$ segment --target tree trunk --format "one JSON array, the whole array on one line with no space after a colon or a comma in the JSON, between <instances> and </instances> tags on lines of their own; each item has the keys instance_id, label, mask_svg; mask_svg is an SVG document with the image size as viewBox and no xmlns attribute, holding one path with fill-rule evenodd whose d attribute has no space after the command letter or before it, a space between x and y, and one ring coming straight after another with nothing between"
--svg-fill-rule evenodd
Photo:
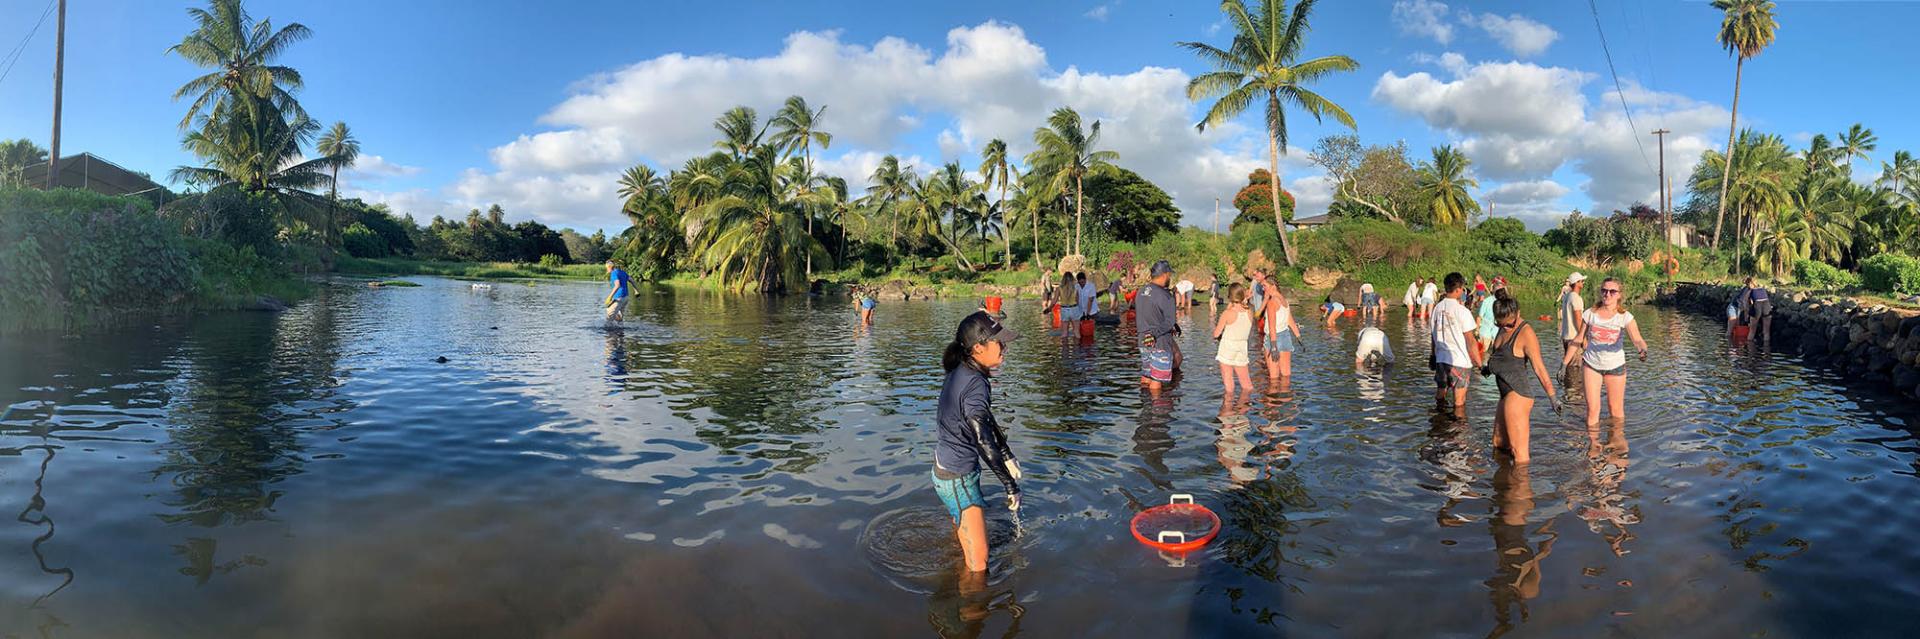
<instances>
[{"instance_id":1,"label":"tree trunk","mask_svg":"<svg viewBox=\"0 0 1920 639\"><path fill-rule=\"evenodd\" d=\"M1006 270L1012 270L1014 265L1011 247L1011 237L1008 226L1005 206L1006 198L1006 184L1004 176L1000 186L1001 194L998 206L1001 217L1001 232L1005 245L1005 266Z\"/></svg>"},{"instance_id":2,"label":"tree trunk","mask_svg":"<svg viewBox=\"0 0 1920 639\"><path fill-rule=\"evenodd\" d=\"M1036 208L1030 212L1030 226L1032 230L1032 236L1033 242L1030 253L1030 257L1036 268L1044 273L1049 270L1041 264L1042 259L1039 250L1037 221L1039 216L1039 209Z\"/></svg>"},{"instance_id":3,"label":"tree trunk","mask_svg":"<svg viewBox=\"0 0 1920 639\"><path fill-rule=\"evenodd\" d=\"M1081 176L1076 175L1075 207L1076 211L1074 246L1073 254L1084 256L1082 240L1082 224L1084 204L1083 185Z\"/></svg>"},{"instance_id":4,"label":"tree trunk","mask_svg":"<svg viewBox=\"0 0 1920 639\"><path fill-rule=\"evenodd\" d=\"M338 165L332 167L332 172L327 219L327 234L330 245L337 245L337 223L335 209L335 205L337 201L337 187Z\"/></svg>"},{"instance_id":5,"label":"tree trunk","mask_svg":"<svg viewBox=\"0 0 1920 639\"><path fill-rule=\"evenodd\" d=\"M1284 257L1288 266L1292 267L1296 265L1296 255L1288 237L1286 226L1281 210L1280 201L1280 176L1277 163L1278 153L1278 146L1277 137L1269 130L1270 188L1273 211Z\"/></svg>"},{"instance_id":6,"label":"tree trunk","mask_svg":"<svg viewBox=\"0 0 1920 639\"><path fill-rule=\"evenodd\" d=\"M1733 180L1735 138L1737 131L1737 111L1744 57L1739 57L1736 63L1736 79L1730 113L1730 122L1729 139L1724 157L1725 162L1712 247L1716 252L1720 246L1720 237L1727 206L1726 200L1729 186Z\"/></svg>"},{"instance_id":7,"label":"tree trunk","mask_svg":"<svg viewBox=\"0 0 1920 639\"><path fill-rule=\"evenodd\" d=\"M805 171L803 178L802 189L803 195L808 194L811 187L810 183L811 177L810 144L809 142L803 151ZM808 241L812 242L813 220L814 216L810 203L806 208L806 230ZM812 283L811 258L811 251L807 251L805 258L805 273L808 285L810 288Z\"/></svg>"}]
</instances>

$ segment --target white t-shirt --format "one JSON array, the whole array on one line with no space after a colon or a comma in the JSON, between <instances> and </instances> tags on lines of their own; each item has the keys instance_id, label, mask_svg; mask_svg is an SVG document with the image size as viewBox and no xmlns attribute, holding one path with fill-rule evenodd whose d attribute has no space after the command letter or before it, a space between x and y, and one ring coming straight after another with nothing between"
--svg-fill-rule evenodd
<instances>
[{"instance_id":1,"label":"white t-shirt","mask_svg":"<svg viewBox=\"0 0 1920 639\"><path fill-rule=\"evenodd\" d=\"M1471 368L1474 364L1465 333L1474 331L1476 324L1473 314L1456 299L1450 297L1441 299L1435 306L1432 319L1433 344L1436 363L1463 368Z\"/></svg>"},{"instance_id":2,"label":"white t-shirt","mask_svg":"<svg viewBox=\"0 0 1920 639\"><path fill-rule=\"evenodd\" d=\"M1430 282L1424 286L1421 293L1420 300L1423 304L1433 304L1437 298L1438 292L1437 286L1434 283ZM1464 310L1464 305L1461 306Z\"/></svg>"},{"instance_id":3,"label":"white t-shirt","mask_svg":"<svg viewBox=\"0 0 1920 639\"><path fill-rule=\"evenodd\" d=\"M1393 363L1395 359L1388 342L1386 334L1381 329L1374 327L1366 327L1359 332L1359 344L1356 354L1356 361L1365 361L1369 355L1378 354L1383 363Z\"/></svg>"},{"instance_id":4,"label":"white t-shirt","mask_svg":"<svg viewBox=\"0 0 1920 639\"><path fill-rule=\"evenodd\" d=\"M1588 366L1601 371L1610 371L1624 366L1626 362L1625 345L1625 329L1634 319L1630 312L1619 312L1604 320L1600 319L1593 309L1588 309L1581 314L1586 324L1586 346L1582 361Z\"/></svg>"},{"instance_id":5,"label":"white t-shirt","mask_svg":"<svg viewBox=\"0 0 1920 639\"><path fill-rule=\"evenodd\" d=\"M1416 302L1419 290L1419 284L1417 283L1410 283L1407 289L1403 300L1406 305L1411 306Z\"/></svg>"},{"instance_id":6,"label":"white t-shirt","mask_svg":"<svg viewBox=\"0 0 1920 639\"><path fill-rule=\"evenodd\" d=\"M1580 295L1576 292L1569 290L1561 294L1558 317L1561 340L1571 340L1577 338L1575 318L1580 315L1584 309L1584 302Z\"/></svg>"},{"instance_id":7,"label":"white t-shirt","mask_svg":"<svg viewBox=\"0 0 1920 639\"><path fill-rule=\"evenodd\" d=\"M1080 306L1083 311L1085 317L1091 317L1099 312L1097 297L1097 290L1090 281L1088 283L1079 285L1078 292Z\"/></svg>"}]
</instances>

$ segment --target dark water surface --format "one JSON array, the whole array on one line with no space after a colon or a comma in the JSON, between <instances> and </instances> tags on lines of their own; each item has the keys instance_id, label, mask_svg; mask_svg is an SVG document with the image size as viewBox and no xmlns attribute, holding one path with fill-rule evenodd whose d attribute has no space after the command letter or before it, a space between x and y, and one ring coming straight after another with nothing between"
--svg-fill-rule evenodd
<instances>
[{"instance_id":1,"label":"dark water surface","mask_svg":"<svg viewBox=\"0 0 1920 639\"><path fill-rule=\"evenodd\" d=\"M1492 386L1476 384L1465 424L1434 413L1422 331L1391 314L1387 332L1404 362L1382 378L1351 369L1356 329L1308 329L1290 389L1270 389L1256 367L1259 396L1225 417L1205 309L1186 321L1187 379L1156 400L1137 389L1131 334L1104 326L1087 346L1049 339L1031 302L1008 307L1023 332L996 384L996 404L1028 476L1026 507L1016 522L987 479L994 557L987 581L961 580L945 514L927 483L939 350L972 303L882 303L874 329L860 332L843 303L647 290L622 331L598 326L595 286L501 284L481 293L460 282L422 278L415 289L334 288L284 314L221 314L79 338L9 338L0 348L0 512L18 514L0 527L0 631L11 636L97 637L674 636L1217 636L1240 633L1310 636L1912 636L1920 597L1920 452L1913 403L1860 390L1789 355L1734 351L1706 320L1637 308L1654 359L1630 364L1628 419L1611 446L1590 452L1581 417L1537 409L1531 469L1506 468L1489 453ZM1176 492L1192 493L1226 522L1218 540L1181 560L1162 557L1131 539L1128 518Z\"/></svg>"}]
</instances>

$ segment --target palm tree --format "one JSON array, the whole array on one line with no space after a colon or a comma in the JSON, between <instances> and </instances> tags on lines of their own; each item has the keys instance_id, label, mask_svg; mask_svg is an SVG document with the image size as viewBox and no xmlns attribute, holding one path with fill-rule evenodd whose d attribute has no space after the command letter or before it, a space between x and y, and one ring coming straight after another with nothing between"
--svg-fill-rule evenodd
<instances>
[{"instance_id":1,"label":"palm tree","mask_svg":"<svg viewBox=\"0 0 1920 639\"><path fill-rule=\"evenodd\" d=\"M1857 157L1866 157L1869 152L1877 149L1877 138L1871 130L1863 127L1861 123L1855 123L1846 131L1839 134L1839 145L1836 150L1838 154L1845 157L1847 167L1850 173L1853 159Z\"/></svg>"},{"instance_id":2,"label":"palm tree","mask_svg":"<svg viewBox=\"0 0 1920 639\"><path fill-rule=\"evenodd\" d=\"M1891 190L1899 193L1901 186L1901 181L1905 179L1911 182L1916 173L1920 173L1920 165L1908 151L1902 150L1895 152L1892 161L1888 163L1883 163L1882 173L1877 182L1891 185Z\"/></svg>"},{"instance_id":3,"label":"palm tree","mask_svg":"<svg viewBox=\"0 0 1920 639\"><path fill-rule=\"evenodd\" d=\"M1768 217L1765 231L1756 238L1757 253L1773 278L1780 278L1790 271L1793 261L1807 256L1811 235L1809 225L1804 217L1791 209L1785 207L1774 210Z\"/></svg>"},{"instance_id":4,"label":"palm tree","mask_svg":"<svg viewBox=\"0 0 1920 639\"><path fill-rule=\"evenodd\" d=\"M1803 178L1790 195L1792 206L1802 217L1808 230L1805 252L1811 257L1831 263L1838 263L1851 244L1856 221L1865 206L1871 202L1872 190L1852 184L1845 177L1815 174Z\"/></svg>"},{"instance_id":5,"label":"palm tree","mask_svg":"<svg viewBox=\"0 0 1920 639\"><path fill-rule=\"evenodd\" d=\"M640 164L626 169L618 180L618 193L623 199L621 210L629 219L631 227L625 234L628 243L617 252L626 255L632 269L644 279L656 281L670 275L682 243L679 220L669 191L668 180L659 175L651 166Z\"/></svg>"},{"instance_id":6,"label":"palm tree","mask_svg":"<svg viewBox=\"0 0 1920 639\"><path fill-rule=\"evenodd\" d=\"M192 8L187 11L197 25L181 42L166 49L201 67L213 69L209 73L195 78L179 88L172 98L176 100L189 95L196 96L178 126L185 130L206 110L206 121L215 121L238 110L251 110L258 103L265 101L282 113L295 119L305 118L305 113L290 92L304 86L300 74L292 68L272 63L293 44L311 36L311 31L297 22L274 30L270 18L254 22L245 11L240 0L209 0L207 9Z\"/></svg>"},{"instance_id":7,"label":"palm tree","mask_svg":"<svg viewBox=\"0 0 1920 639\"><path fill-rule=\"evenodd\" d=\"M904 220L907 232L917 237L931 237L943 244L954 254L961 267L969 272L974 270L970 261L944 231L943 215L950 209L949 200L958 198L948 193L948 185L944 185L938 177L920 178L908 172L907 176L910 186L909 196L897 205L895 219Z\"/></svg>"},{"instance_id":8,"label":"palm tree","mask_svg":"<svg viewBox=\"0 0 1920 639\"><path fill-rule=\"evenodd\" d=\"M910 166L903 167L896 156L887 155L869 177L868 198L875 202L879 213L888 217L890 226L889 257L898 251L899 206L901 202L911 196L915 185L915 179Z\"/></svg>"},{"instance_id":9,"label":"palm tree","mask_svg":"<svg viewBox=\"0 0 1920 639\"><path fill-rule=\"evenodd\" d=\"M731 166L718 198L691 212L701 223L701 231L694 244L694 256L712 271L718 273L723 285L739 289L754 283L760 292L779 292L803 276L798 267L809 253L826 259L824 248L801 226L805 208L819 195L802 194L799 187L805 168L798 162L781 162L779 150L768 145L751 148L742 161Z\"/></svg>"},{"instance_id":10,"label":"palm tree","mask_svg":"<svg viewBox=\"0 0 1920 639\"><path fill-rule=\"evenodd\" d=\"M1815 134L1810 141L1808 148L1804 154L1807 164L1808 173L1811 174L1819 170L1834 167L1832 157L1836 153L1828 137L1824 134Z\"/></svg>"},{"instance_id":11,"label":"palm tree","mask_svg":"<svg viewBox=\"0 0 1920 639\"><path fill-rule=\"evenodd\" d=\"M722 139L714 143L714 148L728 152L734 161L741 161L759 145L766 128L758 124L757 115L754 109L744 106L737 106L725 112L715 120L712 127L721 133Z\"/></svg>"},{"instance_id":12,"label":"palm tree","mask_svg":"<svg viewBox=\"0 0 1920 639\"><path fill-rule=\"evenodd\" d=\"M978 170L982 177L983 184L988 188L998 187L1000 194L995 206L995 215L1004 221L1006 217L1005 208L1009 183L1018 179L1018 171L1009 160L1006 144L1003 140L997 138L989 141L983 150L981 164ZM1005 240L1005 266L1010 270L1013 266L1010 234L1002 233Z\"/></svg>"},{"instance_id":13,"label":"palm tree","mask_svg":"<svg viewBox=\"0 0 1920 639\"><path fill-rule=\"evenodd\" d=\"M1471 162L1463 153L1449 145L1434 148L1432 161L1421 168L1417 184L1418 197L1428 205L1434 226L1464 225L1470 215L1480 211L1479 203L1469 195L1468 188L1478 188L1478 182L1467 174Z\"/></svg>"},{"instance_id":14,"label":"palm tree","mask_svg":"<svg viewBox=\"0 0 1920 639\"><path fill-rule=\"evenodd\" d=\"M844 265L849 224L861 218L859 209L850 197L849 186L844 178L829 176L822 179L824 196L831 199L827 207L830 221L838 225L842 231L837 260Z\"/></svg>"},{"instance_id":15,"label":"palm tree","mask_svg":"<svg viewBox=\"0 0 1920 639\"><path fill-rule=\"evenodd\" d=\"M1081 116L1071 108L1062 107L1055 110L1048 120L1048 126L1037 128L1033 134L1037 149L1027 157L1027 162L1034 172L1049 176L1055 191L1064 192L1067 184L1073 185L1075 213L1073 254L1082 254L1081 238L1084 212L1083 179L1088 172L1108 166L1119 158L1117 152L1095 149L1100 139L1100 122L1096 120L1083 130Z\"/></svg>"},{"instance_id":16,"label":"palm tree","mask_svg":"<svg viewBox=\"0 0 1920 639\"><path fill-rule=\"evenodd\" d=\"M171 179L194 185L211 187L232 184L253 192L303 191L331 183L327 172L339 163L329 156L302 161L300 148L318 132L319 125L300 114L286 121L277 108L269 104L259 104L252 114L239 114L217 121L208 121L203 129L188 133L182 143L185 148L207 162L203 167L179 167L170 173Z\"/></svg>"},{"instance_id":17,"label":"palm tree","mask_svg":"<svg viewBox=\"0 0 1920 639\"><path fill-rule=\"evenodd\" d=\"M328 168L331 172L329 182L329 203L327 219L328 225L328 236L330 241L337 239L338 224L335 218L335 205L337 201L338 175L340 169L354 164L357 160L360 149L359 143L353 136L344 122L336 122L319 138L315 149L329 160Z\"/></svg>"},{"instance_id":18,"label":"palm tree","mask_svg":"<svg viewBox=\"0 0 1920 639\"><path fill-rule=\"evenodd\" d=\"M783 107L768 124L775 129L771 142L785 153L800 152L803 157L806 175L813 176L813 168L810 155L811 146L816 143L824 149L830 146L832 135L817 128L826 109L824 105L817 110L811 109L803 97L795 95L788 98ZM810 191L814 180L810 177L803 181L802 192ZM812 233L813 214L807 215L807 232ZM805 271L811 281L811 263L809 255Z\"/></svg>"},{"instance_id":19,"label":"palm tree","mask_svg":"<svg viewBox=\"0 0 1920 639\"><path fill-rule=\"evenodd\" d=\"M1791 206L1791 185L1801 178L1805 163L1797 160L1779 136L1761 134L1750 129L1742 132L1734 146L1735 162L1731 177L1726 177L1726 163L1723 155L1710 150L1702 154L1702 162L1689 179L1689 188L1697 198L1712 201L1713 205L1734 207L1737 224L1736 238L1747 240L1749 232L1758 233L1761 226L1775 210ZM1750 244L1749 253L1755 253L1758 249Z\"/></svg>"},{"instance_id":20,"label":"palm tree","mask_svg":"<svg viewBox=\"0 0 1920 639\"><path fill-rule=\"evenodd\" d=\"M1298 62L1309 26L1307 18L1316 0L1300 0L1288 16L1284 0L1263 0L1250 12L1244 0L1223 0L1221 7L1235 29L1232 43L1226 51L1201 42L1179 42L1180 46L1193 52L1218 69L1192 78L1187 87L1188 98L1197 102L1218 96L1196 128L1217 127L1242 114L1256 99L1265 98L1265 116L1269 149L1269 171L1274 175L1270 188L1277 228L1288 266L1296 265L1297 258L1282 218L1278 158L1287 146L1288 136L1284 108L1288 103L1306 110L1318 121L1327 115L1351 129L1356 127L1353 118L1340 106L1308 88L1311 83L1333 73L1356 70L1359 64L1345 55L1331 55Z\"/></svg>"},{"instance_id":21,"label":"palm tree","mask_svg":"<svg viewBox=\"0 0 1920 639\"><path fill-rule=\"evenodd\" d=\"M27 167L48 161L48 151L26 138L9 141L0 141L0 187L15 186L22 186L23 172Z\"/></svg>"},{"instance_id":22,"label":"palm tree","mask_svg":"<svg viewBox=\"0 0 1920 639\"><path fill-rule=\"evenodd\" d=\"M1723 22L1717 36L1719 43L1731 54L1736 55L1736 69L1734 91L1730 115L1729 141L1723 162L1730 167L1735 159L1734 145L1737 128L1737 111L1742 71L1745 60L1754 56L1774 41L1777 24L1773 16L1774 3L1770 0L1714 0L1711 6L1724 12ZM1722 179L1712 247L1717 252L1725 216L1727 203L1726 190L1734 180Z\"/></svg>"}]
</instances>

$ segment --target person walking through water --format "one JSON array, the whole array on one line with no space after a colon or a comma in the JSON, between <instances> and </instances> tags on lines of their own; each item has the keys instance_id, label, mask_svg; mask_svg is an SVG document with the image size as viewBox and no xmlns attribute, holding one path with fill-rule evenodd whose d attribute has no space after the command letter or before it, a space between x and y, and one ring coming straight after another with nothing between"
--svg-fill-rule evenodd
<instances>
[{"instance_id":1,"label":"person walking through water","mask_svg":"<svg viewBox=\"0 0 1920 639\"><path fill-rule=\"evenodd\" d=\"M1384 303L1380 295L1376 293L1371 283L1364 283L1360 286L1358 305L1362 324L1381 322L1384 318Z\"/></svg>"},{"instance_id":2,"label":"person walking through water","mask_svg":"<svg viewBox=\"0 0 1920 639\"><path fill-rule=\"evenodd\" d=\"M1590 443L1597 443L1603 386L1607 398L1611 417L1617 422L1624 421L1625 355L1625 340L1631 339L1642 362L1647 359L1647 348L1632 314L1623 309L1623 287L1617 279L1609 277L1601 282L1599 302L1582 314L1583 330L1577 341L1582 345L1583 387L1587 409L1586 421ZM1570 353L1566 363L1572 362Z\"/></svg>"},{"instance_id":3,"label":"person walking through water","mask_svg":"<svg viewBox=\"0 0 1920 639\"><path fill-rule=\"evenodd\" d=\"M610 323L619 323L624 321L624 312L631 285L629 275L614 261L610 260L605 263L610 290L604 301L606 321Z\"/></svg>"},{"instance_id":4,"label":"person walking through water","mask_svg":"<svg viewBox=\"0 0 1920 639\"><path fill-rule=\"evenodd\" d=\"M1438 299L1438 292L1435 281L1430 278L1423 278L1424 283L1421 292L1419 302L1422 308L1420 313L1422 317L1426 317L1431 316ZM1464 287L1464 277L1463 282Z\"/></svg>"},{"instance_id":5,"label":"person walking through water","mask_svg":"<svg viewBox=\"0 0 1920 639\"><path fill-rule=\"evenodd\" d=\"M1577 271L1570 274L1567 278L1557 302L1559 335L1563 346L1563 361L1569 364L1579 357L1579 337L1583 330L1582 317L1585 307L1580 292L1584 288L1585 275ZM1567 376L1571 379L1572 371L1568 369Z\"/></svg>"},{"instance_id":6,"label":"person walking through water","mask_svg":"<svg viewBox=\"0 0 1920 639\"><path fill-rule=\"evenodd\" d=\"M1166 288L1171 279L1172 268L1166 260L1160 260L1151 265L1149 282L1136 297L1136 331L1140 340L1141 372L1141 384L1155 392L1172 382L1175 365L1175 337L1178 331L1173 293Z\"/></svg>"},{"instance_id":7,"label":"person walking through water","mask_svg":"<svg viewBox=\"0 0 1920 639\"><path fill-rule=\"evenodd\" d=\"M1058 311L1058 317L1064 336L1077 336L1079 325L1079 294L1078 281L1071 271L1063 271L1061 283L1055 289L1055 306Z\"/></svg>"},{"instance_id":8,"label":"person walking through water","mask_svg":"<svg viewBox=\"0 0 1920 639\"><path fill-rule=\"evenodd\" d=\"M1457 415L1463 415L1469 384L1469 372L1481 365L1474 347L1475 318L1460 301L1464 291L1465 279L1461 274L1454 272L1445 276L1446 294L1434 307L1431 320L1432 362L1437 387L1436 398L1440 404L1450 406Z\"/></svg>"},{"instance_id":9,"label":"person walking through water","mask_svg":"<svg viewBox=\"0 0 1920 639\"><path fill-rule=\"evenodd\" d=\"M1236 391L1235 379L1243 390L1250 393L1252 389L1248 368L1249 364L1249 341L1254 323L1251 311L1246 307L1247 291L1243 285L1236 283L1229 288L1227 309L1217 319L1211 334L1219 343L1216 359L1220 367L1222 382L1227 397L1231 398Z\"/></svg>"},{"instance_id":10,"label":"person walking through water","mask_svg":"<svg viewBox=\"0 0 1920 639\"><path fill-rule=\"evenodd\" d=\"M986 504L980 489L980 471L982 466L996 475L1006 489L1008 510L1019 511L1021 495L1016 481L1023 476L992 410L990 373L1004 363L1006 344L1015 340L1019 335L982 310L963 318L941 359L946 375L937 405L937 435L931 481L957 527L956 533L969 572L981 572L987 569L988 545L984 513Z\"/></svg>"},{"instance_id":11,"label":"person walking through water","mask_svg":"<svg viewBox=\"0 0 1920 639\"><path fill-rule=\"evenodd\" d=\"M1269 380L1274 381L1291 377L1291 357L1300 339L1300 331L1291 313L1287 298L1278 288L1274 288L1267 297L1263 314L1265 318L1263 334L1265 357Z\"/></svg>"},{"instance_id":12,"label":"person walking through water","mask_svg":"<svg viewBox=\"0 0 1920 639\"><path fill-rule=\"evenodd\" d=\"M1498 331L1486 356L1485 371L1494 376L1499 396L1494 419L1493 445L1496 450L1508 450L1516 464L1529 464L1530 416L1536 397L1530 390L1529 381L1537 381L1556 413L1560 406L1540 351L1537 337L1530 325L1520 317L1519 305L1503 286L1493 290L1492 315ZM1526 379L1530 372L1535 380Z\"/></svg>"},{"instance_id":13,"label":"person walking through water","mask_svg":"<svg viewBox=\"0 0 1920 639\"><path fill-rule=\"evenodd\" d=\"M1407 309L1407 315L1409 319L1413 318L1417 313L1419 295L1421 282L1420 278L1416 278L1407 288L1403 299L1403 303Z\"/></svg>"}]
</instances>

